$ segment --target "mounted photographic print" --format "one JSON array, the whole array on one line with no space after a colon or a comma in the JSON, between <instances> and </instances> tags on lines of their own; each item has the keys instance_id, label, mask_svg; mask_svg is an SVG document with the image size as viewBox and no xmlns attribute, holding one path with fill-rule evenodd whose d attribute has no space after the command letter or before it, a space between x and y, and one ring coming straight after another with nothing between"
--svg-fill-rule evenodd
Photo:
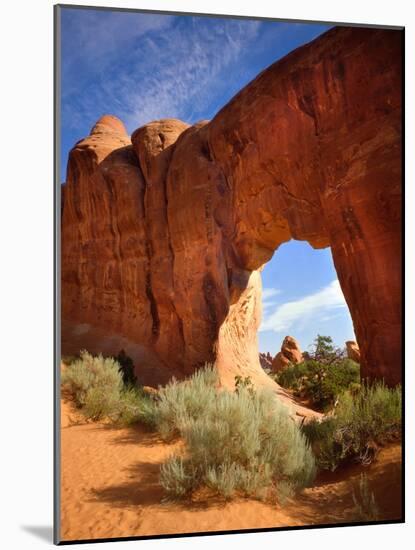
<instances>
[{"instance_id":1,"label":"mounted photographic print","mask_svg":"<svg viewBox=\"0 0 415 550\"><path fill-rule=\"evenodd\" d=\"M403 28L70 6L55 6L56 282L55 463L55 543L71 543L299 528L404 522L402 445L403 319L402 307L403 81L404 32Z\"/></svg>"}]
</instances>

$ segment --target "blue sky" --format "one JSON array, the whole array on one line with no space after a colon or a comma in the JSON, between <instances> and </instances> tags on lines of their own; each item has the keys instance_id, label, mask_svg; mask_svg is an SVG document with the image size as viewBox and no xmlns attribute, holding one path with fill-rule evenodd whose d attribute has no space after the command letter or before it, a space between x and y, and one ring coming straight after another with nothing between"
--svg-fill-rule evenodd
<instances>
[{"instance_id":1,"label":"blue sky","mask_svg":"<svg viewBox=\"0 0 415 550\"><path fill-rule=\"evenodd\" d=\"M204 119L209 119L243 87L265 68L295 48L313 39L330 27L317 25L238 19L163 15L63 8L61 19L62 55L61 108L62 130L61 136L62 182L65 177L68 152L75 142L89 134L91 127L102 114L109 113L118 116L131 132L144 123L160 118L173 117L192 123Z\"/></svg>"},{"instance_id":2,"label":"blue sky","mask_svg":"<svg viewBox=\"0 0 415 550\"><path fill-rule=\"evenodd\" d=\"M169 117L178 118L190 123L211 117L262 70L297 47L315 38L330 28L324 25L207 17L177 16L63 8L61 19L62 54L61 65L61 179L65 181L67 155L74 143L87 135L98 118L106 113L118 116L125 124L129 132L152 120ZM297 337L305 350L318 332L332 335L339 345L354 336L347 308L337 302L343 297L334 283L337 279L329 250L313 251L306 243L292 242L280 247L263 271L264 303L264 318L259 337L261 350L275 352L280 348L282 338L287 334Z\"/></svg>"}]
</instances>

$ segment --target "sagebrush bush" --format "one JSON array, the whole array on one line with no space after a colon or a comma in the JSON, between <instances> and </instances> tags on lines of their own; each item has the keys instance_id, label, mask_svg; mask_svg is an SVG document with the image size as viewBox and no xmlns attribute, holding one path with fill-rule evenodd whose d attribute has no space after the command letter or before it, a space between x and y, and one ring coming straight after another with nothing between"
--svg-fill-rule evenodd
<instances>
[{"instance_id":1,"label":"sagebrush bush","mask_svg":"<svg viewBox=\"0 0 415 550\"><path fill-rule=\"evenodd\" d=\"M160 482L168 494L177 497L183 497L192 491L197 484L197 481L195 477L195 473L187 468L187 462L183 457L174 455L161 465L160 472Z\"/></svg>"},{"instance_id":2,"label":"sagebrush bush","mask_svg":"<svg viewBox=\"0 0 415 550\"><path fill-rule=\"evenodd\" d=\"M236 376L235 377L235 391L238 392L242 389L245 389L253 396L255 392L255 388L254 387L250 376L243 377L239 375L238 375Z\"/></svg>"},{"instance_id":3,"label":"sagebrush bush","mask_svg":"<svg viewBox=\"0 0 415 550\"><path fill-rule=\"evenodd\" d=\"M163 388L159 388L157 404L154 413L154 422L159 433L164 440L168 440L182 433L183 424L190 418L196 418L201 417L211 401L215 399L218 376L217 371L210 365L198 370L187 380L180 382L174 379Z\"/></svg>"},{"instance_id":4,"label":"sagebrush bush","mask_svg":"<svg viewBox=\"0 0 415 550\"><path fill-rule=\"evenodd\" d=\"M401 387L389 388L382 383L377 383L370 385L364 383L356 393L346 392L339 397L338 404L333 415L320 422L315 420L310 422L302 428L311 443L317 458L318 465L322 468L334 470L340 463L351 459L366 464L370 463L377 454L378 446L401 436L401 424L402 410Z\"/></svg>"},{"instance_id":5,"label":"sagebrush bush","mask_svg":"<svg viewBox=\"0 0 415 550\"><path fill-rule=\"evenodd\" d=\"M126 424L138 421L142 421L151 424L153 423L153 415L154 403L141 389L133 386L125 386L122 369L117 361L110 357L105 359L102 355L94 356L83 350L79 358L66 367L62 373L61 382L63 388L71 394L76 405L87 419L96 420L107 418L116 423Z\"/></svg>"},{"instance_id":6,"label":"sagebrush bush","mask_svg":"<svg viewBox=\"0 0 415 550\"><path fill-rule=\"evenodd\" d=\"M311 359L298 364L286 366L277 376L277 382L285 388L292 389L295 396L309 399L314 407L324 409L332 406L339 395L348 389L358 390L360 381L360 369L359 364L349 359L342 358L330 363L324 363Z\"/></svg>"},{"instance_id":7,"label":"sagebrush bush","mask_svg":"<svg viewBox=\"0 0 415 550\"><path fill-rule=\"evenodd\" d=\"M63 363L65 365L69 365L75 361L79 359L79 356L73 355L62 355L61 358L61 363Z\"/></svg>"},{"instance_id":8,"label":"sagebrush bush","mask_svg":"<svg viewBox=\"0 0 415 550\"><path fill-rule=\"evenodd\" d=\"M106 415L114 400L118 399L123 383L119 365L113 358L105 358L101 355L97 356L93 356L86 351L82 351L79 358L73 362L63 371L62 376L61 383L70 393L73 397L77 406L91 411L91 418L95 419Z\"/></svg>"},{"instance_id":9,"label":"sagebrush bush","mask_svg":"<svg viewBox=\"0 0 415 550\"><path fill-rule=\"evenodd\" d=\"M204 371L199 371L190 380L180 383L175 382L168 387L166 395L161 395L157 407L163 411L161 424L159 415L157 425L162 427L164 434L180 433L185 443L184 454L173 456L161 468L161 484L170 495L181 498L203 485L226 497L238 494L262 498L278 492L279 484L284 495L290 490L306 486L314 478L315 466L313 455L306 439L286 408L279 402L271 392L251 392L247 387L239 387L237 392L217 391L215 387L217 378L213 369L209 368ZM173 418L173 423L167 420Z\"/></svg>"}]
</instances>

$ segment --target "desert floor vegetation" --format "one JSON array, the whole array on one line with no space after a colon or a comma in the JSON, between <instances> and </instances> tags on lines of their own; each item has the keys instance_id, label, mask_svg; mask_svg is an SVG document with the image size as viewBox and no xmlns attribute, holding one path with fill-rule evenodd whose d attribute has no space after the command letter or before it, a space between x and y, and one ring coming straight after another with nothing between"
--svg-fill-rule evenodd
<instances>
[{"instance_id":1,"label":"desert floor vegetation","mask_svg":"<svg viewBox=\"0 0 415 550\"><path fill-rule=\"evenodd\" d=\"M282 504L299 491L312 485L318 471L334 470L350 462L368 464L375 460L382 445L400 440L401 426L401 388L390 389L383 384L356 384L354 376L347 376L347 385L338 384L327 404L331 401L332 407L323 418L300 425L270 390L256 390L248 377L236 377L234 392L221 389L216 369L210 364L198 370L190 377L181 381L173 380L150 395L136 383L132 361L123 352L116 358L96 356L82 350L79 357L70 358L62 372L62 389L87 421L104 421L116 425L144 424L168 445L180 440L180 445L160 464L159 481L168 500L191 498L202 490L208 495L217 495L226 500L243 497ZM376 517L376 501L364 478L355 491L356 517ZM325 364L320 358L319 364L329 369L344 369L344 357ZM325 396L327 376L315 377L314 385L324 386L319 391ZM314 369L314 359L309 359L306 373ZM288 366L287 381L295 368ZM305 366L297 365L297 373Z\"/></svg>"},{"instance_id":2,"label":"desert floor vegetation","mask_svg":"<svg viewBox=\"0 0 415 550\"><path fill-rule=\"evenodd\" d=\"M62 390L71 397L77 408L87 420L97 421L102 420L107 420L116 424L131 424L139 421L151 424L152 420L153 404L151 397L146 394L142 388L133 383L134 379L128 370L126 374L119 361L112 357L94 356L84 350L80 352L80 356L69 361L61 376Z\"/></svg>"},{"instance_id":3,"label":"desert floor vegetation","mask_svg":"<svg viewBox=\"0 0 415 550\"><path fill-rule=\"evenodd\" d=\"M182 452L174 455L161 467L161 483L168 494L174 497L183 497L204 486L228 499L236 495L250 496L262 499L273 498L283 500L286 495L310 484L315 476L315 462L310 446L298 426L290 416L287 408L280 404L272 392L255 391L248 385L238 384L236 392L217 391L217 372L211 367L206 367L184 382L173 382L160 391L160 399L157 404L156 425L163 436L181 435L185 445Z\"/></svg>"},{"instance_id":4,"label":"desert floor vegetation","mask_svg":"<svg viewBox=\"0 0 415 550\"><path fill-rule=\"evenodd\" d=\"M380 448L387 443L399 440L401 436L402 420L402 399L400 387L388 388L382 383L375 383L371 385L363 383L358 391L354 392L346 391L340 395L335 409L321 421L311 421L303 426L303 431L311 443L319 468L333 470L343 463L350 461L368 464L375 459Z\"/></svg>"},{"instance_id":5,"label":"desert floor vegetation","mask_svg":"<svg viewBox=\"0 0 415 550\"><path fill-rule=\"evenodd\" d=\"M311 407L318 410L327 411L333 406L339 396L345 391L358 391L360 387L360 365L347 357L345 350L335 347L331 337L318 335L315 340L312 352L305 354L305 359L301 363L288 365L275 376L276 381L285 388L291 390L296 398L305 399Z\"/></svg>"}]
</instances>

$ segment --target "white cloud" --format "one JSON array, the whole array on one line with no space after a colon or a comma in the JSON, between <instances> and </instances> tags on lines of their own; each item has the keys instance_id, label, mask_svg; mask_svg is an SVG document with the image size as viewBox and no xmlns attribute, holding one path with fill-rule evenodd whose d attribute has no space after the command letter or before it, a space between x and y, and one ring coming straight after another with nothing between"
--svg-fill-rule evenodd
<instances>
[{"instance_id":1,"label":"white cloud","mask_svg":"<svg viewBox=\"0 0 415 550\"><path fill-rule=\"evenodd\" d=\"M264 288L262 292L262 304L263 310L265 314L266 315L270 308L275 308L275 307L277 303L276 296L280 295L281 294L281 290L276 288Z\"/></svg>"},{"instance_id":2,"label":"white cloud","mask_svg":"<svg viewBox=\"0 0 415 550\"><path fill-rule=\"evenodd\" d=\"M281 292L281 290L280 289L272 288L264 288L262 291L262 300L264 301L268 301L269 299L274 297L280 294Z\"/></svg>"},{"instance_id":3,"label":"white cloud","mask_svg":"<svg viewBox=\"0 0 415 550\"><path fill-rule=\"evenodd\" d=\"M301 325L312 320L312 318L317 318L327 320L331 319L338 314L339 309L346 308L347 306L337 278L327 286L317 292L294 301L287 302L278 306L272 313L266 307L264 318L260 327L260 331L272 331L277 332L288 331L291 327Z\"/></svg>"}]
</instances>

